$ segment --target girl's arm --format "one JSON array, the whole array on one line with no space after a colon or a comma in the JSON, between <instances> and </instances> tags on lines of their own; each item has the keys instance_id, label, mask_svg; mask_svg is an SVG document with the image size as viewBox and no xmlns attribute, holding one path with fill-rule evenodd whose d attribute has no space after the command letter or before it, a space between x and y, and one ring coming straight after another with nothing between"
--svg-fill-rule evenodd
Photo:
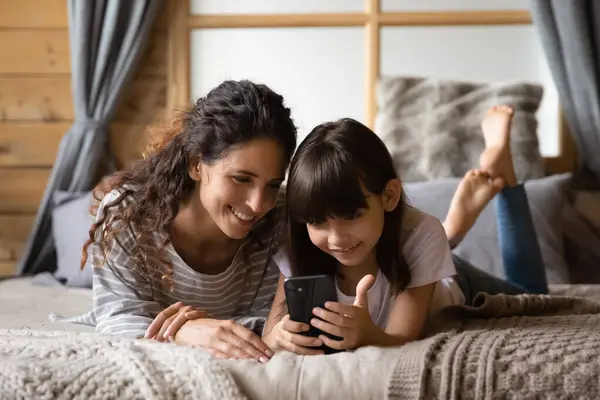
<instances>
[{"instance_id":1,"label":"girl's arm","mask_svg":"<svg viewBox=\"0 0 600 400\"><path fill-rule=\"evenodd\" d=\"M377 340L380 345L400 345L420 338L429 313L435 287L437 282L456 273L454 263L445 232L441 223L431 216L427 216L409 238L403 248L405 259L411 271L411 282L408 288L398 295L394 303L384 332L380 331Z\"/></svg>"},{"instance_id":2,"label":"girl's arm","mask_svg":"<svg viewBox=\"0 0 600 400\"><path fill-rule=\"evenodd\" d=\"M263 337L267 336L273 329L273 328L287 313L287 309L285 301L285 295L283 283L285 278L283 274L280 273L276 291L273 302L264 327L263 333Z\"/></svg>"},{"instance_id":3,"label":"girl's arm","mask_svg":"<svg viewBox=\"0 0 600 400\"><path fill-rule=\"evenodd\" d=\"M396 298L385 331L380 330L375 334L372 345L385 346L399 346L411 341L416 340L420 338L428 315L432 297L435 287L435 283L407 289Z\"/></svg>"}]
</instances>

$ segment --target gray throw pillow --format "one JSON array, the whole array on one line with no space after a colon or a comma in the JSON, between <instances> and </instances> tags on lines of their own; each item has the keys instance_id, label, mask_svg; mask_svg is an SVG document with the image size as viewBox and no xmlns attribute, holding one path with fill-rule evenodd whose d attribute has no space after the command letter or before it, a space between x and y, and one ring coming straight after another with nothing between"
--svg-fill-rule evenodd
<instances>
[{"instance_id":1,"label":"gray throw pillow","mask_svg":"<svg viewBox=\"0 0 600 400\"><path fill-rule=\"evenodd\" d=\"M479 167L479 157L485 146L480 125L485 112L493 105L507 104L513 107L515 111L512 127L511 147L517 176L520 181L544 176L544 161L539 149L536 114L542 98L543 90L540 85L525 83L482 83L450 81L430 78L406 77L383 77L377 85L378 111L374 130L382 139L390 151L404 182L416 182L448 177L462 177L468 170Z\"/></svg>"},{"instance_id":2,"label":"gray throw pillow","mask_svg":"<svg viewBox=\"0 0 600 400\"><path fill-rule=\"evenodd\" d=\"M563 223L565 254L565 258L569 266L571 279L571 283L592 284L600 284L600 229L588 220L582 215L572 205L567 204L563 210Z\"/></svg>"},{"instance_id":3,"label":"gray throw pillow","mask_svg":"<svg viewBox=\"0 0 600 400\"><path fill-rule=\"evenodd\" d=\"M570 174L561 174L540 179L528 180L524 186L528 196L532 217L545 266L549 283L570 283L569 270L565 261L563 241L562 216L563 207L567 201L567 196ZM498 277L506 278L500 253L497 229L496 213L494 204L490 203L484 210L461 244L454 249L454 253L465 259L475 266ZM414 183L405 184L405 191L410 204L419 209L436 217L442 222L445 218L460 178L447 178L428 182Z\"/></svg>"},{"instance_id":4,"label":"gray throw pillow","mask_svg":"<svg viewBox=\"0 0 600 400\"><path fill-rule=\"evenodd\" d=\"M61 191L57 191L54 196L54 202L55 206L52 212L52 231L56 248L57 262L57 270L53 276L67 286L92 288L92 270L88 266L81 272L80 265L83 245L89 237L89 230L94 218L89 213L92 197L91 192L79 193L72 193Z\"/></svg>"}]
</instances>

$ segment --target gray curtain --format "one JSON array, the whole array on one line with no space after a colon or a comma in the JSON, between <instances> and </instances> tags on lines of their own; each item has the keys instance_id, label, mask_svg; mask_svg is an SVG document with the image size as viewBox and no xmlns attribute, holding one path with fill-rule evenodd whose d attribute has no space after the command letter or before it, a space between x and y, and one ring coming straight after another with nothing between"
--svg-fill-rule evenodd
<instances>
[{"instance_id":1,"label":"gray curtain","mask_svg":"<svg viewBox=\"0 0 600 400\"><path fill-rule=\"evenodd\" d=\"M42 272L55 272L56 262L51 226L51 215L54 191L59 190L78 192L90 190L94 185L100 169L108 155L108 128L118 108L120 100L138 64L139 58L159 10L160 0L67 0L68 4L73 97L75 116L74 124L61 141L56 159L30 236L18 269L20 274L34 274Z\"/></svg>"},{"instance_id":2,"label":"gray curtain","mask_svg":"<svg viewBox=\"0 0 600 400\"><path fill-rule=\"evenodd\" d=\"M531 0L533 21L539 33L559 95L567 123L577 145L582 171L592 178L595 187L600 181L600 111L600 0Z\"/></svg>"}]
</instances>

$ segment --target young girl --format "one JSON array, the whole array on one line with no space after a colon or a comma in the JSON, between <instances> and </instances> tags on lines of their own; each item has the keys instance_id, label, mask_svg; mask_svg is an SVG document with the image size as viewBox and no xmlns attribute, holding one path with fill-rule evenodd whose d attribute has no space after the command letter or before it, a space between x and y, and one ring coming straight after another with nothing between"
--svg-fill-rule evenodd
<instances>
[{"instance_id":1,"label":"young girl","mask_svg":"<svg viewBox=\"0 0 600 400\"><path fill-rule=\"evenodd\" d=\"M352 349L366 345L397 346L419 338L429 313L448 305L470 303L477 292L517 294L526 292L545 293L547 289L545 273L523 185L517 184L509 146L512 109L501 106L489 110L482 124L486 146L480 160L481 169L468 172L462 180L453 199L446 221L442 224L433 217L405 204L401 184L388 151L377 135L358 122L348 119L323 124L315 128L298 148L291 165L287 190L287 205L289 237L287 249L289 264L278 262L282 273L272 309L263 336L264 342L273 349L283 349L302 354L320 354L315 348L323 344L334 349ZM486 205L496 194L501 247L508 283L477 270L451 253L450 247L458 244ZM282 282L285 276L328 274L335 277L339 301L326 303L324 308L315 308L311 325L342 340L333 340L324 335L314 338L301 335L309 326L292 321L280 311L285 299Z\"/></svg>"},{"instance_id":2,"label":"young girl","mask_svg":"<svg viewBox=\"0 0 600 400\"><path fill-rule=\"evenodd\" d=\"M178 343L204 348L217 357L236 358L254 358L265 363L272 354L260 337L277 285L279 271L272 258L278 247L283 209L276 206L276 199L290 159L296 146L296 128L281 97L266 86L244 81L225 81L179 115L170 125L159 131L145 158L127 170L117 172L101 183L95 191L96 199L101 201L82 260L94 266L93 309L88 315L70 320L95 326L98 333L164 341L171 338Z\"/></svg>"}]
</instances>

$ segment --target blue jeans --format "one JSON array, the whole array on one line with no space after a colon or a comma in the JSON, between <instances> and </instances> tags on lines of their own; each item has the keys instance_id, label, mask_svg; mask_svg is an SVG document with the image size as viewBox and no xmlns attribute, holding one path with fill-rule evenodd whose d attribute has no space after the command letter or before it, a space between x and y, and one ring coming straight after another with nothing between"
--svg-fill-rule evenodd
<instances>
[{"instance_id":1,"label":"blue jeans","mask_svg":"<svg viewBox=\"0 0 600 400\"><path fill-rule=\"evenodd\" d=\"M529 293L536 293L541 294L548 293L548 288L544 266L532 219L526 192L524 186L521 184L504 190L496 196L495 201L500 250L506 275L506 281L478 269L458 256L454 256L454 260L457 271L457 280L466 298L467 304L472 304L473 299L477 293L482 292L493 294L503 293L510 295Z\"/></svg>"}]
</instances>

